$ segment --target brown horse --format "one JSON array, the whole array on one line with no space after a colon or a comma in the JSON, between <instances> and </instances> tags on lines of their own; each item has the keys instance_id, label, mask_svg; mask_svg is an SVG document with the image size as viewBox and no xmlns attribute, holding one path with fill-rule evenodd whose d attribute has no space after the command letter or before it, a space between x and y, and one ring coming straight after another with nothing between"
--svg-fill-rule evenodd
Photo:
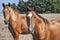
<instances>
[{"instance_id":1,"label":"brown horse","mask_svg":"<svg viewBox=\"0 0 60 40\"><path fill-rule=\"evenodd\" d=\"M26 20L26 16L21 16L18 11L13 10L10 5L10 3L8 4L4 4L3 2L2 6L3 4L3 10L5 21L5 23L9 23L9 26L12 28L9 30L14 31L15 35L15 38L13 39L18 40L19 38L19 34L24 33L28 33L28 28Z\"/></svg>"},{"instance_id":2,"label":"brown horse","mask_svg":"<svg viewBox=\"0 0 60 40\"><path fill-rule=\"evenodd\" d=\"M34 22L31 24L35 24L33 25L34 27L34 32L33 37L34 35L34 40L60 40L60 19L57 19L56 21L56 19L52 21L49 22L48 20L37 14L36 14L35 10L34 12L30 7L27 15L32 18L34 20L30 22ZM33 17L31 17L31 16L32 16Z\"/></svg>"}]
</instances>

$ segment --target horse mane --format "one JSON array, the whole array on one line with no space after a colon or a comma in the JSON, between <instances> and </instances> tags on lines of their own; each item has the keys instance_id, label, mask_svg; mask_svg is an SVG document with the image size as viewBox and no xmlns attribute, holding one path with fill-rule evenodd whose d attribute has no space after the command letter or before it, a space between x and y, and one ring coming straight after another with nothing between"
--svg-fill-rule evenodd
<instances>
[{"instance_id":1,"label":"horse mane","mask_svg":"<svg viewBox=\"0 0 60 40\"><path fill-rule=\"evenodd\" d=\"M46 19L40 15L39 16L37 12L36 14L39 18L44 19L42 20L46 23L49 23L47 19Z\"/></svg>"},{"instance_id":2,"label":"horse mane","mask_svg":"<svg viewBox=\"0 0 60 40\"><path fill-rule=\"evenodd\" d=\"M14 12L20 13L20 11L19 10L15 10L11 7L13 6L10 6Z\"/></svg>"},{"instance_id":3,"label":"horse mane","mask_svg":"<svg viewBox=\"0 0 60 40\"><path fill-rule=\"evenodd\" d=\"M20 13L18 10L12 10L15 12Z\"/></svg>"}]
</instances>

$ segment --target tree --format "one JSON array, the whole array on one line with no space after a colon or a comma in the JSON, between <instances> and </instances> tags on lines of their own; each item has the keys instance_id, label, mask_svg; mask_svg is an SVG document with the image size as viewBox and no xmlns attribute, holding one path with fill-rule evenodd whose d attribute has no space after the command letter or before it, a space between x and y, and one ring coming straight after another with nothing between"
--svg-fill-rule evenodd
<instances>
[{"instance_id":1,"label":"tree","mask_svg":"<svg viewBox=\"0 0 60 40\"><path fill-rule=\"evenodd\" d=\"M21 12L25 12L26 10L26 2L22 1L19 1L18 6L17 6L19 11Z\"/></svg>"},{"instance_id":2,"label":"tree","mask_svg":"<svg viewBox=\"0 0 60 40\"><path fill-rule=\"evenodd\" d=\"M13 8L16 9L17 9L21 12L26 12L26 8L27 6L31 7L35 7L36 12L42 13L45 12L43 13L48 12L52 12L52 13L56 12L60 12L60 0L29 0L26 2L22 1L24 0L19 0L19 2L17 6L14 4L12 4Z\"/></svg>"},{"instance_id":3,"label":"tree","mask_svg":"<svg viewBox=\"0 0 60 40\"><path fill-rule=\"evenodd\" d=\"M15 10L17 10L17 7L15 3L14 3L10 6Z\"/></svg>"}]
</instances>

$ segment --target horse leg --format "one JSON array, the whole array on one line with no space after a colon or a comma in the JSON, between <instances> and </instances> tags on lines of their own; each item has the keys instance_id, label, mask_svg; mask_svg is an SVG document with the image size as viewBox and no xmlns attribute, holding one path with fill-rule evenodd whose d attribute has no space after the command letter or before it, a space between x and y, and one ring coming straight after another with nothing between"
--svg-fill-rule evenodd
<instances>
[{"instance_id":1,"label":"horse leg","mask_svg":"<svg viewBox=\"0 0 60 40\"><path fill-rule=\"evenodd\" d=\"M19 38L19 32L15 31L17 30L15 29L14 28L15 36L14 40L18 40Z\"/></svg>"},{"instance_id":2,"label":"horse leg","mask_svg":"<svg viewBox=\"0 0 60 40\"><path fill-rule=\"evenodd\" d=\"M16 31L15 40L19 40L19 33L17 32Z\"/></svg>"}]
</instances>

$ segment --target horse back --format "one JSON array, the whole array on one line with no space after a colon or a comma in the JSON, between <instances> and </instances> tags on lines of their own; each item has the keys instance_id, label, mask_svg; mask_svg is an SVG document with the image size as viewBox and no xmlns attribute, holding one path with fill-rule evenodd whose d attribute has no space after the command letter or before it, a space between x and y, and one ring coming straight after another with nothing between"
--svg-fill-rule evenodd
<instances>
[{"instance_id":1,"label":"horse back","mask_svg":"<svg viewBox=\"0 0 60 40\"><path fill-rule=\"evenodd\" d=\"M54 40L60 40L60 20L55 20L51 22L50 23L50 30L51 30L50 34L51 38L49 39Z\"/></svg>"}]
</instances>

